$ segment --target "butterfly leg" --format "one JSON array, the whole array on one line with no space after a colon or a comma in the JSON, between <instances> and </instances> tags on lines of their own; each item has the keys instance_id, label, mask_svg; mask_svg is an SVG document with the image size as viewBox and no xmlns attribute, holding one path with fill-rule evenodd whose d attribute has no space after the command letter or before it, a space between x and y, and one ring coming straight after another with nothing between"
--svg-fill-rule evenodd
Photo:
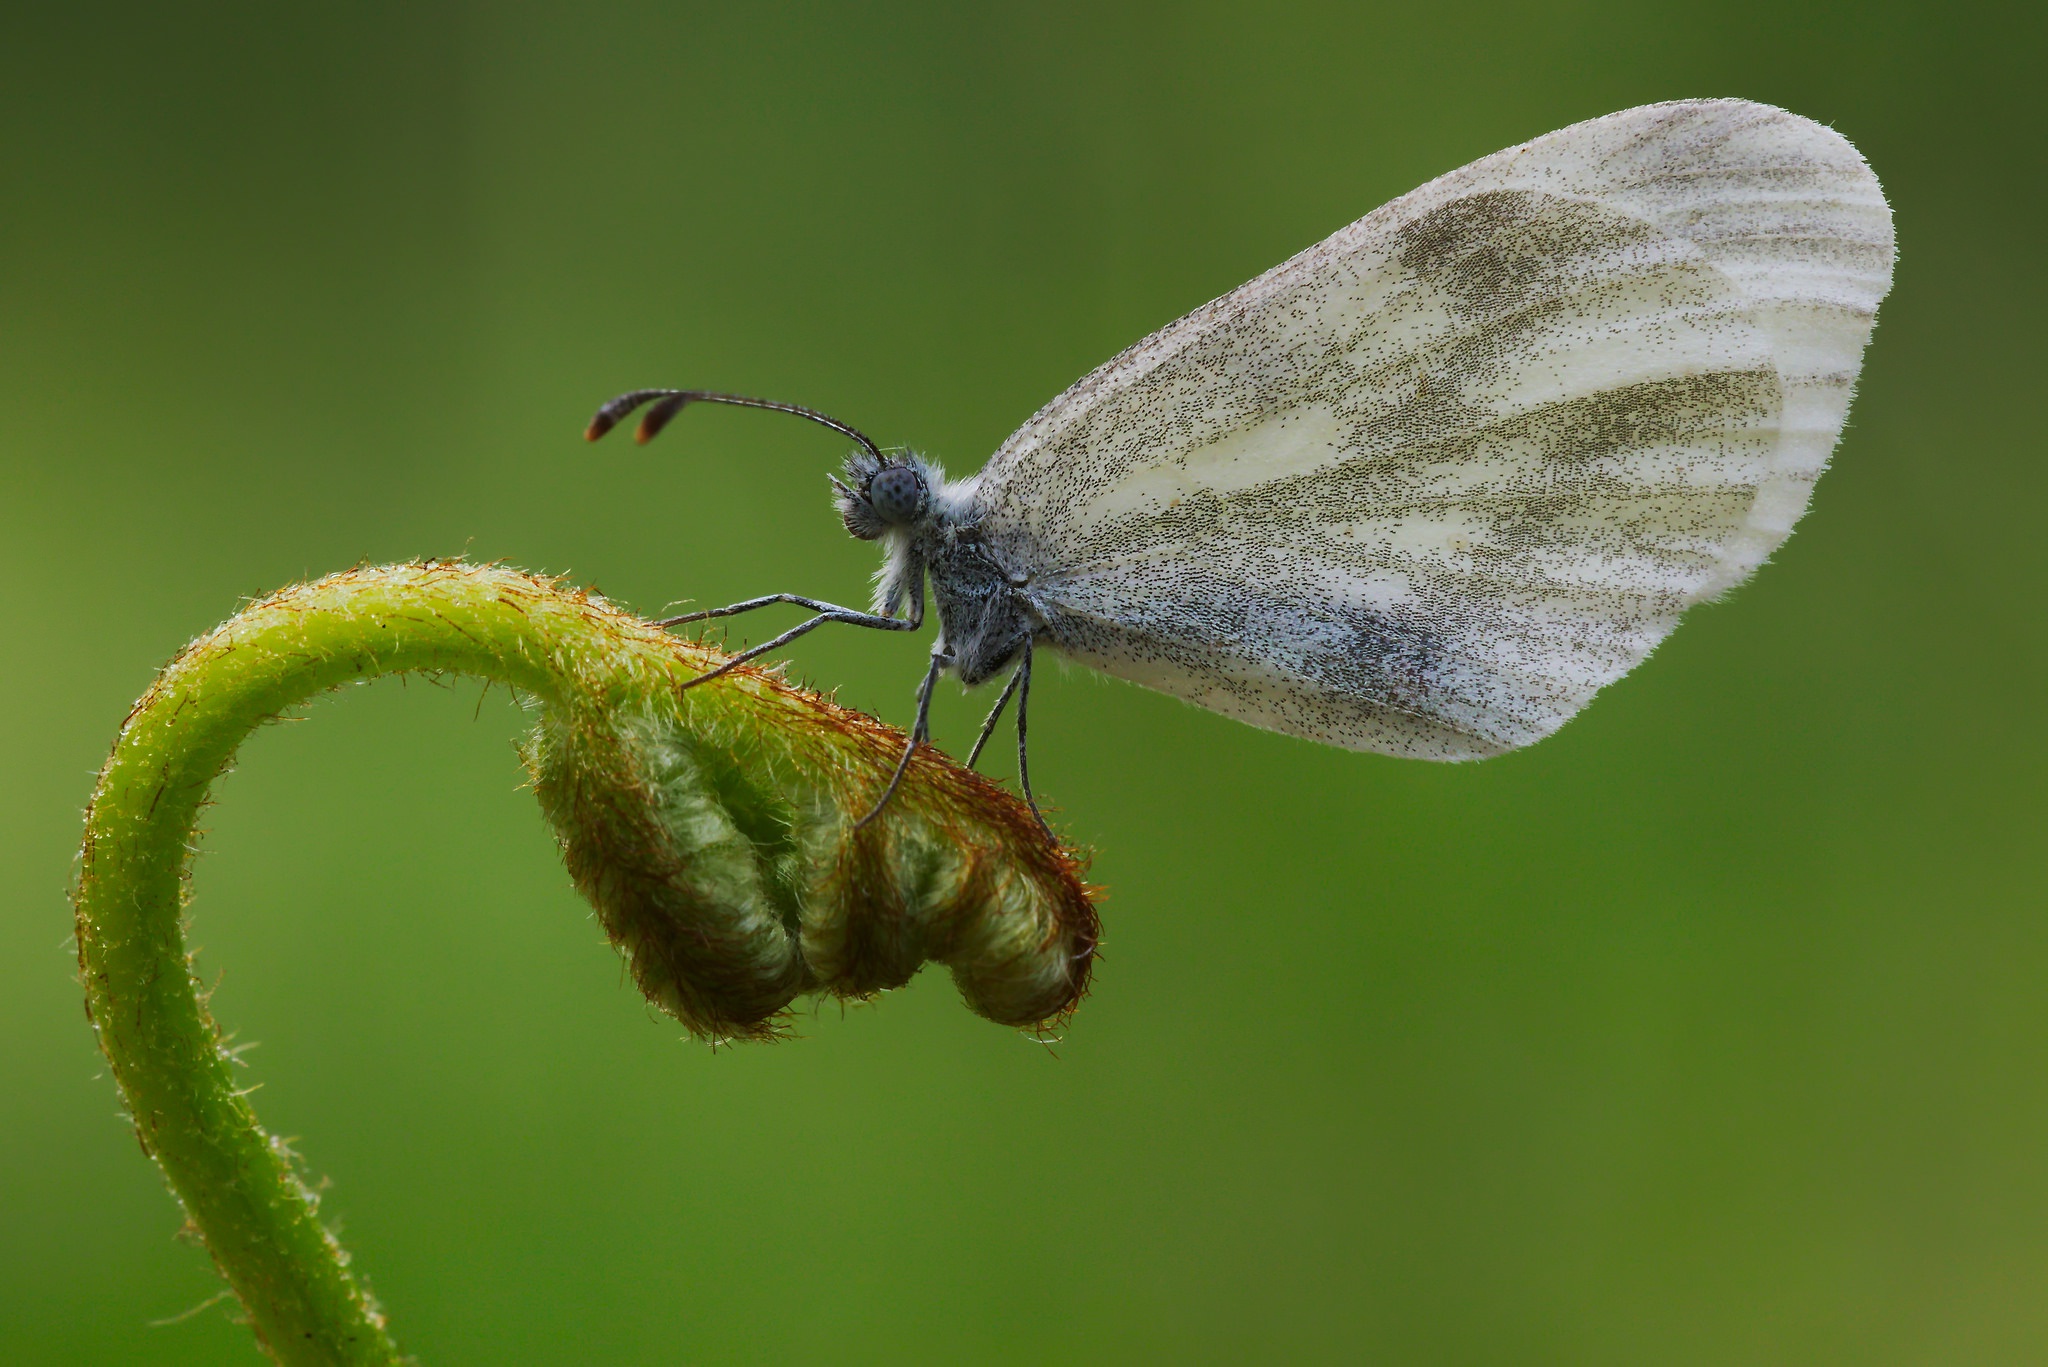
<instances>
[{"instance_id":1,"label":"butterfly leg","mask_svg":"<svg viewBox=\"0 0 2048 1367\"><path fill-rule=\"evenodd\" d=\"M715 678L760 655L780 647L829 622L841 622L876 629L899 631L913 630L922 625L924 602L921 588L913 594L909 613L902 618L849 608L794 594L771 594L719 608L681 615L657 621L654 625L665 628L686 623L730 616L781 603L791 603L810 608L818 615L760 645L745 650L713 669L685 683L682 687L688 688Z\"/></svg>"},{"instance_id":2,"label":"butterfly leg","mask_svg":"<svg viewBox=\"0 0 2048 1367\"><path fill-rule=\"evenodd\" d=\"M885 630L913 630L917 623L902 619L889 618L846 610L822 613L763 643L740 652L716 667L684 683L681 688L690 688L721 676L756 657L785 645L822 625L832 622L843 622Z\"/></svg>"},{"instance_id":3,"label":"butterfly leg","mask_svg":"<svg viewBox=\"0 0 2048 1367\"><path fill-rule=\"evenodd\" d=\"M785 603L803 606L817 613L846 613L862 616L874 616L852 609L799 595L778 593L753 598L719 608L689 613L658 620L653 625L664 628L699 621L738 615L764 607Z\"/></svg>"},{"instance_id":4,"label":"butterfly leg","mask_svg":"<svg viewBox=\"0 0 2048 1367\"><path fill-rule=\"evenodd\" d=\"M872 822L883 810L896 793L918 748L929 736L929 711L936 680L944 667L953 661L950 654L935 650L931 658L931 663L919 689L916 718L906 747L887 786L873 808L853 824L856 830Z\"/></svg>"},{"instance_id":5,"label":"butterfly leg","mask_svg":"<svg viewBox=\"0 0 2048 1367\"><path fill-rule=\"evenodd\" d=\"M985 720L978 737L965 762L967 767L972 768L985 745L990 738L1004 710L1019 686L1023 674L1021 666L1011 676Z\"/></svg>"},{"instance_id":6,"label":"butterfly leg","mask_svg":"<svg viewBox=\"0 0 2048 1367\"><path fill-rule=\"evenodd\" d=\"M1027 711L1032 655L1031 643L1027 638L1020 663L1013 680L1018 692L1018 717L1017 724L1019 785L1034 817L1048 839L1057 846L1059 841L1040 811L1030 784L1027 753Z\"/></svg>"}]
</instances>

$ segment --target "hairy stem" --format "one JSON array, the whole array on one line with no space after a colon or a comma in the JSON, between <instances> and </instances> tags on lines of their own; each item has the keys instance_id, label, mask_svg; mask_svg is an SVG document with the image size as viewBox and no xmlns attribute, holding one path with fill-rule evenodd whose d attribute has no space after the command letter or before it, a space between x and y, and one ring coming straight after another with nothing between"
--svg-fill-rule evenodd
<instances>
[{"instance_id":1,"label":"hairy stem","mask_svg":"<svg viewBox=\"0 0 2048 1367\"><path fill-rule=\"evenodd\" d=\"M540 700L542 716L526 758L569 867L649 998L707 1038L769 1037L799 994L863 996L906 981L928 958L948 963L970 1007L1004 1024L1046 1024L1066 1014L1084 991L1097 931L1090 895L1071 856L1045 843L1015 798L926 749L882 820L855 829L901 753L902 734L751 669L685 692L678 686L724 658L709 648L677 640L589 595L510 570L431 563L351 572L285 591L252 606L179 654L129 714L91 800L75 902L86 1005L146 1152L157 1160L270 1355L284 1363L390 1363L400 1359L378 1311L325 1226L289 1152L262 1129L236 1081L184 947L186 886L197 815L245 736L276 714L340 684L407 671L464 673L507 684Z\"/></svg>"}]
</instances>

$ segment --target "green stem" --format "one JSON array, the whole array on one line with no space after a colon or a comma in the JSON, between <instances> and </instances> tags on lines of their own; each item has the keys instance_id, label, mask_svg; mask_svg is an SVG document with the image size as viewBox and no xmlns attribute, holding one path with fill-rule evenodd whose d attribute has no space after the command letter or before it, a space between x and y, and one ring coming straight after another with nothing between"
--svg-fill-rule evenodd
<instances>
[{"instance_id":1,"label":"green stem","mask_svg":"<svg viewBox=\"0 0 2048 1367\"><path fill-rule=\"evenodd\" d=\"M1091 897L1070 855L1045 845L1016 799L927 750L884 818L857 830L853 821L887 780L902 734L751 670L685 693L678 686L721 658L576 591L509 570L432 563L352 572L288 590L252 606L179 654L130 713L97 786L88 817L75 905L88 1010L147 1153L155 1157L271 1356L286 1363L388 1363L400 1360L381 1316L316 1214L316 1199L241 1094L188 958L182 924L196 817L245 736L268 718L340 684L408 671L463 673L511 685L543 704L528 762L570 868L651 999L709 1037L770 1037L793 998L808 991L860 997L903 982L928 958L947 962L972 1009L1010 1025L1048 1024L1066 1014L1084 991L1096 933Z\"/></svg>"}]
</instances>

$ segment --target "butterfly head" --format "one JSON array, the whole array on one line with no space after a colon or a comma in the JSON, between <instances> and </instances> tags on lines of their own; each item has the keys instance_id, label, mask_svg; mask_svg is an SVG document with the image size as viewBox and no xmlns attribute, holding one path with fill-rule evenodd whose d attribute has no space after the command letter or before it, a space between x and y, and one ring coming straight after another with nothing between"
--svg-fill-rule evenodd
<instances>
[{"instance_id":1,"label":"butterfly head","mask_svg":"<svg viewBox=\"0 0 2048 1367\"><path fill-rule=\"evenodd\" d=\"M849 533L860 540L875 540L894 530L909 530L931 515L934 474L916 455L876 456L863 451L847 458L844 480L834 479L836 506Z\"/></svg>"}]
</instances>

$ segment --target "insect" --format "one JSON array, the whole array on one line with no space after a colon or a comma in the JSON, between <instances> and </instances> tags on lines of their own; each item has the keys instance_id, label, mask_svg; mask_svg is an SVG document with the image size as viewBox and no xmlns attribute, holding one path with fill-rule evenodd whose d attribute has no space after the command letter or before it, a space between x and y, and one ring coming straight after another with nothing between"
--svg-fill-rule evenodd
<instances>
[{"instance_id":1,"label":"insect","mask_svg":"<svg viewBox=\"0 0 2048 1367\"><path fill-rule=\"evenodd\" d=\"M846 531L886 551L870 610L781 593L668 619L672 626L791 603L814 615L704 676L708 678L830 622L906 632L923 624L927 580L940 622L906 752L869 819L887 803L928 729L932 689L946 670L971 687L1010 671L969 757L971 765L1015 697L1020 783L1036 814L1026 757L1026 716L1034 652L1045 649L1259 726L1345 747L1440 760L1483 759L1543 739L1652 651L1686 609L1743 581L1789 535L1835 445L1894 257L1890 212L1874 174L1844 137L1787 111L1734 99L1646 105L1572 126L1468 164L1396 200L1138 343L1057 396L1007 440L979 474L954 481L916 452L888 453L846 423L796 405L699 390L636 390L602 406L585 434L593 441L643 404L642 442L694 401L774 409L824 424L859 444L832 485Z\"/></svg>"}]
</instances>

